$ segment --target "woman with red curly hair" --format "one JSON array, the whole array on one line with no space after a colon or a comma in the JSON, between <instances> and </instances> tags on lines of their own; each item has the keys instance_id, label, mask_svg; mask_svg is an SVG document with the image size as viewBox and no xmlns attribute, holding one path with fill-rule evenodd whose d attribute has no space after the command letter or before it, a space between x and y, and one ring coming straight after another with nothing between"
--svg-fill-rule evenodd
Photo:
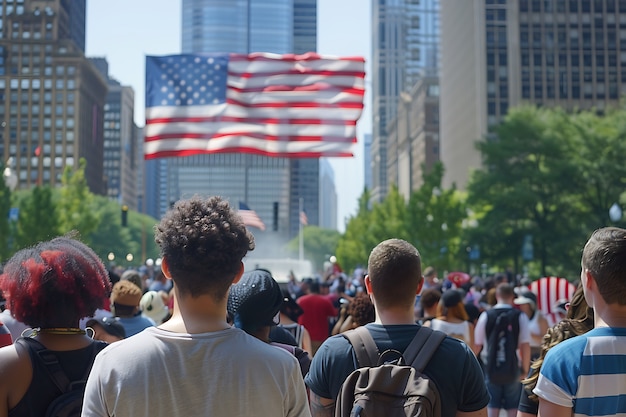
<instances>
[{"instance_id":1,"label":"woman with red curly hair","mask_svg":"<svg viewBox=\"0 0 626 417\"><path fill-rule=\"evenodd\" d=\"M70 382L85 379L96 355L107 343L92 340L87 333L79 328L80 318L92 316L110 290L110 282L105 267L94 252L84 244L69 237L59 237L18 252L8 261L0 278L0 287L7 300L6 304L15 318L31 327L30 333L16 340L14 344L0 349L0 416L42 416L53 401L62 394L40 357L43 352L59 366Z\"/></svg>"}]
</instances>

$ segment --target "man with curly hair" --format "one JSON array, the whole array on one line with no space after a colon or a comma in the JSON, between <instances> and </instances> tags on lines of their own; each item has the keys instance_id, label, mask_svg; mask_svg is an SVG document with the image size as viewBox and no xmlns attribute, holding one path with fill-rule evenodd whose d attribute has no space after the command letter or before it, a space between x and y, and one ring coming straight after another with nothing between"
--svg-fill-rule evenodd
<instances>
[{"instance_id":1,"label":"man with curly hair","mask_svg":"<svg viewBox=\"0 0 626 417\"><path fill-rule=\"evenodd\" d=\"M136 335L110 346L98 356L86 387L83 415L88 416L234 416L256 415L263 416L310 416L305 390L297 360L289 352L272 346L226 323L229 286L241 278L244 270L242 259L254 246L253 238L244 225L240 216L233 212L227 202L218 197L205 199L194 197L176 203L156 227L156 241L161 250L163 274L174 282L175 307L171 319L157 327L151 327Z\"/></svg>"}]
</instances>

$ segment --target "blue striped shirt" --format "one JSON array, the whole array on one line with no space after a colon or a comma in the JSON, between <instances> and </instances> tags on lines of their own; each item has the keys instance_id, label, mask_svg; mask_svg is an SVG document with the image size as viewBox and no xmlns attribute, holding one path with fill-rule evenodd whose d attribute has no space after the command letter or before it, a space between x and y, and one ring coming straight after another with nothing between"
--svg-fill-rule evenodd
<instances>
[{"instance_id":1,"label":"blue striped shirt","mask_svg":"<svg viewBox=\"0 0 626 417\"><path fill-rule=\"evenodd\" d=\"M533 392L543 399L558 405L573 408L574 416L626 416L626 328L603 328L594 329L587 333L562 342L551 349L546 356L540 372L540 377Z\"/></svg>"}]
</instances>

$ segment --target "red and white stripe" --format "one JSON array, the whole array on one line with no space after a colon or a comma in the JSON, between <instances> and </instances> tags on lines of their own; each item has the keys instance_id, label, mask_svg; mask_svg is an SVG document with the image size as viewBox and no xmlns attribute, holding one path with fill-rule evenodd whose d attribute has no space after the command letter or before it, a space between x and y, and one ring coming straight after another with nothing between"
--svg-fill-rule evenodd
<instances>
[{"instance_id":1,"label":"red and white stripe","mask_svg":"<svg viewBox=\"0 0 626 417\"><path fill-rule=\"evenodd\" d=\"M554 307L557 301L563 299L570 300L575 292L576 286L564 278L556 277L544 277L531 283L530 290L537 295L538 307L546 317L550 327L560 321L560 316L555 312Z\"/></svg>"}]
</instances>

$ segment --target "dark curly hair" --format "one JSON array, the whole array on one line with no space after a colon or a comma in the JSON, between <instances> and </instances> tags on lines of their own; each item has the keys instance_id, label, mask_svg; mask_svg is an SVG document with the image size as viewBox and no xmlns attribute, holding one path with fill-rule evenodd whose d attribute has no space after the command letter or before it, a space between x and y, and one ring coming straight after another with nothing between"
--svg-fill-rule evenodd
<instances>
[{"instance_id":1,"label":"dark curly hair","mask_svg":"<svg viewBox=\"0 0 626 417\"><path fill-rule=\"evenodd\" d=\"M210 294L217 300L224 299L233 280L241 268L241 261L248 251L254 249L254 239L245 226L240 216L232 211L228 202L217 196L206 198L195 196L190 199L178 201L164 216L155 229L155 241L160 247L162 256L166 261L178 291L182 294L193 295Z\"/></svg>"},{"instance_id":2,"label":"dark curly hair","mask_svg":"<svg viewBox=\"0 0 626 417\"><path fill-rule=\"evenodd\" d=\"M361 293L354 297L350 303L348 307L348 313L352 318L354 324L361 326L374 321L375 319L375 308L368 295Z\"/></svg>"},{"instance_id":3,"label":"dark curly hair","mask_svg":"<svg viewBox=\"0 0 626 417\"><path fill-rule=\"evenodd\" d=\"M93 315L96 309L102 306L104 300L110 292L110 282L107 271L102 262L92 250L82 243L69 237L59 237L48 241L42 242L33 247L18 251L7 263L0 278L0 288L7 299L7 307L16 319L34 328L77 327L81 318Z\"/></svg>"}]
</instances>

